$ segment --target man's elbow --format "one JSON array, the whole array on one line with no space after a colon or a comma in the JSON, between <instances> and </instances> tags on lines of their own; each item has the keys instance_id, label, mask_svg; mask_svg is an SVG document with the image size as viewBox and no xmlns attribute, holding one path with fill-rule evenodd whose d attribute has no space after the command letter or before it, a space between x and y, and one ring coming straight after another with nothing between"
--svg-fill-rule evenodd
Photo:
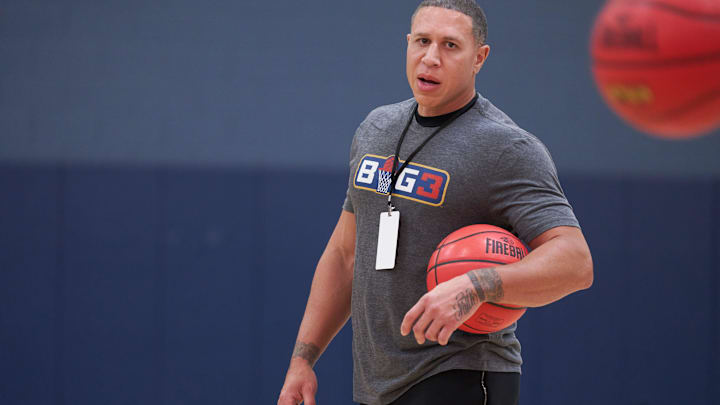
<instances>
[{"instance_id":1,"label":"man's elbow","mask_svg":"<svg viewBox=\"0 0 720 405\"><path fill-rule=\"evenodd\" d=\"M593 261L589 249L586 244L581 250L578 261L577 272L577 280L578 290L589 289L592 285L594 280Z\"/></svg>"}]
</instances>

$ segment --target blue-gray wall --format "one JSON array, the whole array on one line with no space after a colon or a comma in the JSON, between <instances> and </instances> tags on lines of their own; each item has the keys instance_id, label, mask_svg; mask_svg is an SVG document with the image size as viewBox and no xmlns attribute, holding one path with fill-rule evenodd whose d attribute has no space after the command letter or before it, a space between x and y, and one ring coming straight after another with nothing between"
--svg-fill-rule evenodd
<instances>
[{"instance_id":1,"label":"blue-gray wall","mask_svg":"<svg viewBox=\"0 0 720 405\"><path fill-rule=\"evenodd\" d=\"M10 161L90 163L130 165L259 166L343 169L352 132L372 107L411 97L404 70L405 36L416 1L362 1L305 2L253 0L237 1L58 1L18 0L0 2L0 85L0 159ZM674 142L648 137L629 128L604 106L590 75L588 46L591 23L603 2L547 0L509 4L483 1L489 20L490 58L478 77L478 89L523 126L546 141L561 172L617 174L629 172L651 175L720 175L720 132L686 142Z\"/></svg>"},{"instance_id":2,"label":"blue-gray wall","mask_svg":"<svg viewBox=\"0 0 720 405\"><path fill-rule=\"evenodd\" d=\"M0 400L0 404L273 404L281 386L317 260L338 217L347 181L346 157L354 129L372 107L411 97L404 75L404 45L414 1L244 2L0 1ZM548 2L483 2L490 24L491 56L478 80L478 90L548 144L592 250L597 274L593 288L526 314L519 327L525 361L521 399L523 404L715 404L720 392L720 131L688 141L663 141L631 130L604 106L589 75L588 47L590 24L603 2ZM320 404L351 404L350 330L346 326L317 365Z\"/></svg>"}]
</instances>

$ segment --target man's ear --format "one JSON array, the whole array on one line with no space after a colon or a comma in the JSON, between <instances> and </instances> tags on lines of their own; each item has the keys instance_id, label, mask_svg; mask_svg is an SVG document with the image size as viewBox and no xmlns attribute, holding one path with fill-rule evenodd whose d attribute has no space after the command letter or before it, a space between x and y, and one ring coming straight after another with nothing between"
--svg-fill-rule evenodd
<instances>
[{"instance_id":1,"label":"man's ear","mask_svg":"<svg viewBox=\"0 0 720 405\"><path fill-rule=\"evenodd\" d=\"M477 47L476 59L475 59L473 71L476 75L479 72L486 60L489 55L490 50L490 46L488 44L484 44L484 45Z\"/></svg>"}]
</instances>

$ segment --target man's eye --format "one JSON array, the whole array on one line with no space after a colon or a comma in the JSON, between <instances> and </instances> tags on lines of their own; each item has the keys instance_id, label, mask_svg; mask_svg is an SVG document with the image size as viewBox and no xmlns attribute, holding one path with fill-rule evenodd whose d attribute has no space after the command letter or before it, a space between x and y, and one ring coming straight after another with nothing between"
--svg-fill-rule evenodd
<instances>
[{"instance_id":1,"label":"man's eye","mask_svg":"<svg viewBox=\"0 0 720 405\"><path fill-rule=\"evenodd\" d=\"M429 40L426 38L419 38L418 41L422 44L424 45L429 43Z\"/></svg>"},{"instance_id":2,"label":"man's eye","mask_svg":"<svg viewBox=\"0 0 720 405\"><path fill-rule=\"evenodd\" d=\"M451 42L448 42L447 45L450 48L455 48L457 45Z\"/></svg>"}]
</instances>

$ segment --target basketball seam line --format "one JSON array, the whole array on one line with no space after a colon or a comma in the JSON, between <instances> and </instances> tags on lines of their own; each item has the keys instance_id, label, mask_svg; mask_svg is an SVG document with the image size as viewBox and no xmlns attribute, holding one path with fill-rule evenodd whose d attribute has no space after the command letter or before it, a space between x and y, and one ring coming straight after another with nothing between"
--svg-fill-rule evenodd
<instances>
[{"instance_id":1,"label":"basketball seam line","mask_svg":"<svg viewBox=\"0 0 720 405\"><path fill-rule=\"evenodd\" d=\"M485 233L497 233L501 234L506 235L506 232L514 237L516 237L511 233L507 231L503 232L501 231L489 230L491 231L482 231L471 234L457 239L443 244L436 249L437 250L441 249L441 248L453 243L472 237L478 235Z\"/></svg>"},{"instance_id":2,"label":"basketball seam line","mask_svg":"<svg viewBox=\"0 0 720 405\"><path fill-rule=\"evenodd\" d=\"M498 307L510 310L524 310L528 308L526 307L519 307L521 306L515 307L507 306L502 304L490 302L484 302L484 304L489 304Z\"/></svg>"},{"instance_id":3,"label":"basketball seam line","mask_svg":"<svg viewBox=\"0 0 720 405\"><path fill-rule=\"evenodd\" d=\"M482 329L476 328L467 324L468 323L463 323L462 326L464 326L474 330L482 333L483 334L489 334L497 332L496 330L495 332Z\"/></svg>"},{"instance_id":4,"label":"basketball seam line","mask_svg":"<svg viewBox=\"0 0 720 405\"><path fill-rule=\"evenodd\" d=\"M455 260L439 263L438 262L438 257L436 257L435 264L430 269L426 271L426 274L440 266L456 263L467 262L488 263L500 265L506 265L507 263L496 261L480 259L469 259ZM439 256L440 251L437 255Z\"/></svg>"},{"instance_id":5,"label":"basketball seam line","mask_svg":"<svg viewBox=\"0 0 720 405\"><path fill-rule=\"evenodd\" d=\"M596 67L603 68L626 68L630 69L637 68L659 68L680 65L689 65L698 64L709 61L720 60L720 51L714 51L699 55L663 59L652 61L642 60L644 61L619 61L593 57L593 63Z\"/></svg>"}]
</instances>

